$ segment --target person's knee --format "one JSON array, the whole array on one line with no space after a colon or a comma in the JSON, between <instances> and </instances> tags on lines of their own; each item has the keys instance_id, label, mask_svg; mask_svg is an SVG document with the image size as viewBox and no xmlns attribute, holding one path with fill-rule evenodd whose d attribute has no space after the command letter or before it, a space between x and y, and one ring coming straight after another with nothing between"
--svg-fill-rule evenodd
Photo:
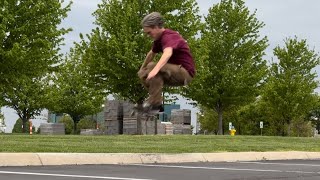
<instances>
[{"instance_id":1,"label":"person's knee","mask_svg":"<svg viewBox=\"0 0 320 180\"><path fill-rule=\"evenodd\" d=\"M143 68L138 71L138 76L140 79L144 79L147 78L149 72L154 68L156 64L153 62L149 62L151 63L148 63L146 67Z\"/></svg>"},{"instance_id":2,"label":"person's knee","mask_svg":"<svg viewBox=\"0 0 320 180\"><path fill-rule=\"evenodd\" d=\"M141 80L146 78L148 73L144 70L139 70L137 74L138 74L138 76Z\"/></svg>"},{"instance_id":3,"label":"person's knee","mask_svg":"<svg viewBox=\"0 0 320 180\"><path fill-rule=\"evenodd\" d=\"M153 62L149 62L146 67L148 69L153 69L154 68L156 64Z\"/></svg>"},{"instance_id":4,"label":"person's knee","mask_svg":"<svg viewBox=\"0 0 320 180\"><path fill-rule=\"evenodd\" d=\"M159 74L157 74L157 75L147 81L148 83L149 84L153 86L161 86L162 87L164 82L163 77Z\"/></svg>"}]
</instances>

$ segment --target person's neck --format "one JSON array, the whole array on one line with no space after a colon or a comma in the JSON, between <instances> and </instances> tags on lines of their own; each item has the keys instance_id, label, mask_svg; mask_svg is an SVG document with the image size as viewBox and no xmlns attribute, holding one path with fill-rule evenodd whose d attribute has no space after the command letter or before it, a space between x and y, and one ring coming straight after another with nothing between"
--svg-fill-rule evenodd
<instances>
[{"instance_id":1,"label":"person's neck","mask_svg":"<svg viewBox=\"0 0 320 180\"><path fill-rule=\"evenodd\" d=\"M160 37L162 34L165 30L165 28L160 28L159 31Z\"/></svg>"}]
</instances>

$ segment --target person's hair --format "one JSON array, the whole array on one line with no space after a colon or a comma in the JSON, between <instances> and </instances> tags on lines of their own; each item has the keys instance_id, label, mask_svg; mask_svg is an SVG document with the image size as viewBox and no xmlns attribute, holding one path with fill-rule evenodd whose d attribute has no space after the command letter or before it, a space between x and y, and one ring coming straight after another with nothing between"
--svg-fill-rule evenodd
<instances>
[{"instance_id":1,"label":"person's hair","mask_svg":"<svg viewBox=\"0 0 320 180\"><path fill-rule=\"evenodd\" d=\"M141 22L142 27L152 27L159 26L157 27L162 28L164 24L164 22L163 18L159 12L153 12L145 16Z\"/></svg>"}]
</instances>

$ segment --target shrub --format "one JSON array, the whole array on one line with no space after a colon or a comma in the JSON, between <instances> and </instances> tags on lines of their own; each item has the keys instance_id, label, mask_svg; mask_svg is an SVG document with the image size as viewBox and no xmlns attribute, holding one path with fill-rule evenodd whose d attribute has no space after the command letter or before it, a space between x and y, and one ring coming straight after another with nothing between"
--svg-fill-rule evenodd
<instances>
[{"instance_id":1,"label":"shrub","mask_svg":"<svg viewBox=\"0 0 320 180\"><path fill-rule=\"evenodd\" d=\"M290 135L292 136L301 137L309 137L313 136L313 127L311 122L305 121L302 119L298 119L300 120L295 120L292 122Z\"/></svg>"},{"instance_id":2,"label":"shrub","mask_svg":"<svg viewBox=\"0 0 320 180\"><path fill-rule=\"evenodd\" d=\"M73 132L74 123L72 119L69 115L64 115L59 121L59 123L64 123L65 127L65 134L72 134Z\"/></svg>"},{"instance_id":3,"label":"shrub","mask_svg":"<svg viewBox=\"0 0 320 180\"><path fill-rule=\"evenodd\" d=\"M78 122L77 127L77 134L80 134L81 129L95 129L96 123L96 122L90 119L89 119L83 118L85 119L82 119Z\"/></svg>"}]
</instances>

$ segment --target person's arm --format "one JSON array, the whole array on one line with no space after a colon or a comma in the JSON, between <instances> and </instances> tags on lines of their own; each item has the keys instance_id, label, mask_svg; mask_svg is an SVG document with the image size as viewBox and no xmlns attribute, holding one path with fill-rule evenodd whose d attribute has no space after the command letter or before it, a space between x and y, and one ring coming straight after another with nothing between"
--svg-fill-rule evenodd
<instances>
[{"instance_id":1,"label":"person's arm","mask_svg":"<svg viewBox=\"0 0 320 180\"><path fill-rule=\"evenodd\" d=\"M155 56L156 52L155 54L151 49L147 54L145 59L140 69L141 69L147 66L147 64L151 62Z\"/></svg>"},{"instance_id":2,"label":"person's arm","mask_svg":"<svg viewBox=\"0 0 320 180\"><path fill-rule=\"evenodd\" d=\"M148 80L154 77L160 70L168 61L172 55L173 51L173 48L169 47L168 47L163 50L163 53L160 59L156 65L153 69L148 75L147 80Z\"/></svg>"}]
</instances>

